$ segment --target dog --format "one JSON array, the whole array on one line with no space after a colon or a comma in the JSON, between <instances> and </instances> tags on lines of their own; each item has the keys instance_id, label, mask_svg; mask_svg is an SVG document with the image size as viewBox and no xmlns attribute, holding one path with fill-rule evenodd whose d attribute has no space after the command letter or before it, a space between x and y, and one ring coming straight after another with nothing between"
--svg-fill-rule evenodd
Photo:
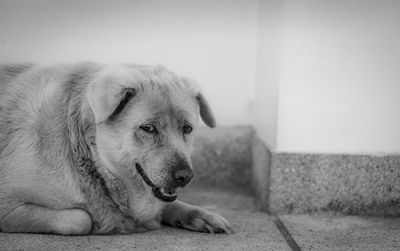
<instances>
[{"instance_id":1,"label":"dog","mask_svg":"<svg viewBox=\"0 0 400 251\"><path fill-rule=\"evenodd\" d=\"M193 176L190 154L199 116L210 127L216 127L215 119L207 101L194 81L177 75L160 66L146 66L130 64L108 65L93 63L74 64L43 67L30 64L12 65L1 65L0 73L0 231L6 232L44 233L66 235L131 233L157 229L163 224L195 231L214 233L233 233L230 223L218 214L177 200L178 190L188 184Z\"/></svg>"}]
</instances>

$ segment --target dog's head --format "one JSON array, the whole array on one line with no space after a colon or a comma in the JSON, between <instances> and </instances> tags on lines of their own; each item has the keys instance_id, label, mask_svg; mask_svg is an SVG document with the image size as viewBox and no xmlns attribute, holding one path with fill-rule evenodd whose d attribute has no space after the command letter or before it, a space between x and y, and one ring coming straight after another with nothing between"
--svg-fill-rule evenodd
<instances>
[{"instance_id":1,"label":"dog's head","mask_svg":"<svg viewBox=\"0 0 400 251\"><path fill-rule=\"evenodd\" d=\"M94 115L96 126L96 143L99 156L109 171L127 182L131 182L135 179L141 179L141 183L158 198L163 201L170 202L177 198L176 191L178 187L183 187L189 183L193 176L190 154L195 132L198 122L198 113L208 127L215 127L215 120L206 100L200 92L196 84L189 80L175 75L162 67L151 67L126 65L117 67L108 68L100 72L97 78L89 84L87 94L89 103Z\"/></svg>"}]
</instances>

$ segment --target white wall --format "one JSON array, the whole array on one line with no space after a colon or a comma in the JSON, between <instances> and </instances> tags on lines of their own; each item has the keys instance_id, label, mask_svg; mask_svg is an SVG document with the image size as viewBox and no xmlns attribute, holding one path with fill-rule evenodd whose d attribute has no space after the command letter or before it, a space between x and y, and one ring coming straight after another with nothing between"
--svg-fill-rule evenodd
<instances>
[{"instance_id":1,"label":"white wall","mask_svg":"<svg viewBox=\"0 0 400 251\"><path fill-rule=\"evenodd\" d=\"M174 71L197 79L214 108L220 125L253 124L266 143L275 151L345 153L400 153L400 1L314 0L256 0L246 1L216 0L196 1L174 0L163 1L95 0L71 1L49 0L0 0L0 62L32 61L39 63L70 62L88 60L113 63L124 61L146 64L164 64Z\"/></svg>"},{"instance_id":2,"label":"white wall","mask_svg":"<svg viewBox=\"0 0 400 251\"><path fill-rule=\"evenodd\" d=\"M280 31L281 27L280 22L282 4L282 0L271 0L269 1L260 1L258 9L259 23L258 22L259 34L257 48L258 53L257 62L257 76L255 86L255 93L253 107L253 124L258 134L271 149L276 149L277 145L278 96L280 78L279 74L280 44Z\"/></svg>"},{"instance_id":3,"label":"white wall","mask_svg":"<svg viewBox=\"0 0 400 251\"><path fill-rule=\"evenodd\" d=\"M73 62L86 60L110 63L129 62L144 64L163 64L172 70L196 79L201 85L215 111L219 125L250 124L250 106L254 93L256 58L257 20L257 1L226 0L218 1L209 0L201 1L170 0L166 1L92 0L23 0L0 0L0 63L29 61L44 64L59 62Z\"/></svg>"},{"instance_id":4,"label":"white wall","mask_svg":"<svg viewBox=\"0 0 400 251\"><path fill-rule=\"evenodd\" d=\"M279 72L279 80L277 150L293 152L372 153L400 153L400 1L357 1L299 0L297 1L283 1L281 21Z\"/></svg>"}]
</instances>

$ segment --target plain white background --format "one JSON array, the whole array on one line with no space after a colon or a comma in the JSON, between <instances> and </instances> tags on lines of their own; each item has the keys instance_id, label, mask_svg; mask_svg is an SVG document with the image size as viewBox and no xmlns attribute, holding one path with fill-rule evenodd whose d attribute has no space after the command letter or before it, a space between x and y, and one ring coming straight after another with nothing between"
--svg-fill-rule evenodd
<instances>
[{"instance_id":1,"label":"plain white background","mask_svg":"<svg viewBox=\"0 0 400 251\"><path fill-rule=\"evenodd\" d=\"M250 124L250 103L254 95L257 24L257 18L255 14L257 7L257 1L196 1L174 0L162 1L146 0L140 1L122 0L74 0L70 1L58 0L0 0L0 63L32 61L41 64L48 64L64 62L91 61L109 63L131 62L141 64L162 64L171 70L197 80L210 100L218 117L218 121L220 125Z\"/></svg>"},{"instance_id":2,"label":"plain white background","mask_svg":"<svg viewBox=\"0 0 400 251\"><path fill-rule=\"evenodd\" d=\"M129 62L144 64L163 64L173 71L197 79L214 109L220 125L253 125L267 145L276 151L342 153L400 153L400 1L317 0L223 1L108 1L102 0L66 1L50 0L29 1L1 0L0 5L0 63L28 61L43 64L84 61L95 61L108 63Z\"/></svg>"},{"instance_id":3,"label":"plain white background","mask_svg":"<svg viewBox=\"0 0 400 251\"><path fill-rule=\"evenodd\" d=\"M261 43L270 51L275 51L276 55L273 62L261 66L261 75L266 73L275 77L269 81L261 81L257 84L277 88L277 111L275 117L271 116L267 120L277 122L275 148L280 151L295 152L372 153L400 153L400 1L359 1L355 0L339 1L302 0L300 1L266 1L264 9L275 14L277 34L275 43ZM267 23L262 23L260 28L270 30ZM267 71L269 65L274 65L273 73ZM258 98L263 99L264 92ZM267 58L272 54L262 56Z\"/></svg>"}]
</instances>

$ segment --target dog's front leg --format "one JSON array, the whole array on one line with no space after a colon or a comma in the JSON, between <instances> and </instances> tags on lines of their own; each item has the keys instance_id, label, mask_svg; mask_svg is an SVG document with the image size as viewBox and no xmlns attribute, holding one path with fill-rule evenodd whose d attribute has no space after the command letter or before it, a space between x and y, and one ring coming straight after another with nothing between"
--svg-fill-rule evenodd
<instances>
[{"instance_id":1,"label":"dog's front leg","mask_svg":"<svg viewBox=\"0 0 400 251\"><path fill-rule=\"evenodd\" d=\"M233 231L228 221L218 214L199 207L194 206L180 201L176 201L167 204L163 211L162 217L163 223L171 226L188 229L194 231L214 233L225 233L232 234Z\"/></svg>"},{"instance_id":2,"label":"dog's front leg","mask_svg":"<svg viewBox=\"0 0 400 251\"><path fill-rule=\"evenodd\" d=\"M17 207L6 215L0 220L0 229L4 232L17 232L40 233L52 233L66 235L85 235L90 233L92 226L92 220L88 213L79 209L72 209L54 210L39 205L29 204L24 204Z\"/></svg>"}]
</instances>

